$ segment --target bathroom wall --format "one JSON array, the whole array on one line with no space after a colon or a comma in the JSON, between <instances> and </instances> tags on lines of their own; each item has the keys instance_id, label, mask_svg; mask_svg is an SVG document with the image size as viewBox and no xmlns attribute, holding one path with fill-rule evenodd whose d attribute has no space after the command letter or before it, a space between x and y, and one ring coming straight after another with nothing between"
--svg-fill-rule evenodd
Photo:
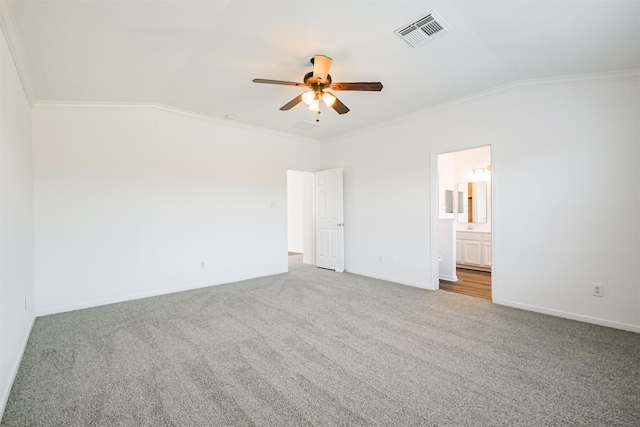
<instances>
[{"instance_id":1,"label":"bathroom wall","mask_svg":"<svg viewBox=\"0 0 640 427\"><path fill-rule=\"evenodd\" d=\"M468 150L458 151L453 154L454 173L456 190L459 183L475 182L479 182L483 181L487 182L487 202L486 223L465 223L457 222L457 230L465 230L470 227L475 230L482 231L491 231L492 227L492 209L491 205L492 187L492 173L488 171L484 172L472 172L473 169L485 168L491 164L491 146L486 146ZM454 197L455 208L453 212L457 212L457 197Z\"/></svg>"},{"instance_id":2,"label":"bathroom wall","mask_svg":"<svg viewBox=\"0 0 640 427\"><path fill-rule=\"evenodd\" d=\"M439 218L448 218L455 219L454 213L446 213L446 191L448 190L453 192L453 198L455 203L456 182L455 171L455 153L446 153L438 155L438 168L439 190Z\"/></svg>"}]
</instances>

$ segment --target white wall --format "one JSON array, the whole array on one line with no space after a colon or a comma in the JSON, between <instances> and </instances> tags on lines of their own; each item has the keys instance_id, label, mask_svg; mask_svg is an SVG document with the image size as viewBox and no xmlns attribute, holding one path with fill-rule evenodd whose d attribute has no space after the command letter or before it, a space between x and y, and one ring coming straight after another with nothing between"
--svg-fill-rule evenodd
<instances>
[{"instance_id":1,"label":"white wall","mask_svg":"<svg viewBox=\"0 0 640 427\"><path fill-rule=\"evenodd\" d=\"M420 287L429 287L430 273L430 221L430 180L429 171L430 153L422 135L414 136L409 126L399 125L380 128L350 136L322 147L322 169L343 167L344 185L344 227L345 267L347 271ZM399 140L408 134L412 136L406 140Z\"/></svg>"},{"instance_id":2,"label":"white wall","mask_svg":"<svg viewBox=\"0 0 640 427\"><path fill-rule=\"evenodd\" d=\"M288 251L300 253L304 253L304 214L303 210L304 206L304 172L289 170L287 173L287 211L288 233Z\"/></svg>"},{"instance_id":3,"label":"white wall","mask_svg":"<svg viewBox=\"0 0 640 427\"><path fill-rule=\"evenodd\" d=\"M33 207L32 152L31 141L31 111L3 34L0 30L0 418L1 418L34 318L35 300L34 296Z\"/></svg>"},{"instance_id":4,"label":"white wall","mask_svg":"<svg viewBox=\"0 0 640 427\"><path fill-rule=\"evenodd\" d=\"M35 220L37 313L43 314L283 272L287 271L286 207L287 169L314 170L319 148L301 140L151 108L79 107L36 107L33 111L36 216Z\"/></svg>"},{"instance_id":5,"label":"white wall","mask_svg":"<svg viewBox=\"0 0 640 427\"><path fill-rule=\"evenodd\" d=\"M430 166L434 154L493 144L493 294L495 302L617 327L640 331L640 197L639 78L635 76L604 79L560 80L510 87L343 138L323 149L322 167L343 167L345 175L345 243L346 270L432 289L438 288L432 280L431 224L439 209L430 202L431 181L437 176ZM605 284L605 296L601 298L591 296L594 282ZM397 264L387 261L395 255Z\"/></svg>"}]
</instances>

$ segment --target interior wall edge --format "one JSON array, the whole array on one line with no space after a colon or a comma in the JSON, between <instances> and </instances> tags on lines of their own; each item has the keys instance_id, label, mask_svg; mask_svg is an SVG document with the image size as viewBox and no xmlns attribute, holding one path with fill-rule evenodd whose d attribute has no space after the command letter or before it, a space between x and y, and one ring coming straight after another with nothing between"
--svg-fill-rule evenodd
<instances>
[{"instance_id":1,"label":"interior wall edge","mask_svg":"<svg viewBox=\"0 0 640 427\"><path fill-rule=\"evenodd\" d=\"M179 287L168 290L153 291L92 301L90 301L64 306L50 307L36 310L36 316L39 317L79 310L91 308L124 302L182 292L235 283L241 281L287 273L287 270L276 270L252 275L227 278L205 283L195 284Z\"/></svg>"},{"instance_id":2,"label":"interior wall edge","mask_svg":"<svg viewBox=\"0 0 640 427\"><path fill-rule=\"evenodd\" d=\"M604 80L609 81L629 79L634 80L640 78L640 69L633 69L610 72L574 75L546 78L523 80L511 82L476 93L424 109L415 111L410 114L391 120L378 123L374 125L353 131L325 141L325 144L330 144L339 143L350 138L363 134L374 132L379 129L383 129L421 118L423 116L452 108L465 103L520 88L531 86L545 86L555 84L562 84ZM454 151L465 150L463 148ZM477 146L487 145L489 143Z\"/></svg>"},{"instance_id":3,"label":"interior wall edge","mask_svg":"<svg viewBox=\"0 0 640 427\"><path fill-rule=\"evenodd\" d=\"M11 15L7 13L9 6L6 1L1 1L0 9L0 172L0 286L0 419L3 414L35 320L34 247L34 212L32 131L32 113L27 85L21 79L19 66L7 40L13 35L7 28L7 23L12 24Z\"/></svg>"},{"instance_id":4,"label":"interior wall edge","mask_svg":"<svg viewBox=\"0 0 640 427\"><path fill-rule=\"evenodd\" d=\"M0 26L4 35L10 53L17 72L27 100L30 107L33 108L34 104L34 88L29 74L27 70L26 62L20 38L11 8L9 0L2 0L0 3Z\"/></svg>"},{"instance_id":5,"label":"interior wall edge","mask_svg":"<svg viewBox=\"0 0 640 427\"><path fill-rule=\"evenodd\" d=\"M405 280L388 276L371 273L361 270L348 269L344 271L346 271L349 273L363 276L367 277L386 281L394 283L423 289L428 290L438 290L438 284L434 288L433 284L429 284L412 281Z\"/></svg>"},{"instance_id":6,"label":"interior wall edge","mask_svg":"<svg viewBox=\"0 0 640 427\"><path fill-rule=\"evenodd\" d=\"M0 420L2 420L8 399L17 374L22 360L24 355L25 350L30 337L33 326L37 317L35 314L31 319L30 325L27 333L24 338L21 346L21 350L18 357L15 362L10 375L8 383L4 391L2 389L2 399L0 402Z\"/></svg>"},{"instance_id":7,"label":"interior wall edge","mask_svg":"<svg viewBox=\"0 0 640 427\"><path fill-rule=\"evenodd\" d=\"M116 108L125 109L154 109L189 117L213 122L218 125L252 131L285 139L315 145L320 145L320 141L303 136L293 135L243 123L214 116L200 113L154 102L141 102L137 103L125 102L111 102L107 103L99 102L50 101L36 101L32 106L33 108L44 109L49 108L53 109L60 108L90 109L99 108L112 109Z\"/></svg>"},{"instance_id":8,"label":"interior wall edge","mask_svg":"<svg viewBox=\"0 0 640 427\"><path fill-rule=\"evenodd\" d=\"M609 320L585 315L542 307L503 299L493 299L493 303L513 308L525 310L568 319L597 325L617 329L638 333L640 333L640 324L636 325L613 321Z\"/></svg>"}]
</instances>

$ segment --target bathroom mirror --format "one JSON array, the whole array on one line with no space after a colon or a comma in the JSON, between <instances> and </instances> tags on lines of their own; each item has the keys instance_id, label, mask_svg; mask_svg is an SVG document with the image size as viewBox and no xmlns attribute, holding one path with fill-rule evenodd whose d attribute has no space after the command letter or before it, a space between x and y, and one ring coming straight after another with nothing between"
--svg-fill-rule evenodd
<instances>
[{"instance_id":1,"label":"bathroom mirror","mask_svg":"<svg viewBox=\"0 0 640 427\"><path fill-rule=\"evenodd\" d=\"M457 212L458 222L463 223L487 223L487 182L469 182L467 183L459 183L457 188L458 192L458 208Z\"/></svg>"}]
</instances>

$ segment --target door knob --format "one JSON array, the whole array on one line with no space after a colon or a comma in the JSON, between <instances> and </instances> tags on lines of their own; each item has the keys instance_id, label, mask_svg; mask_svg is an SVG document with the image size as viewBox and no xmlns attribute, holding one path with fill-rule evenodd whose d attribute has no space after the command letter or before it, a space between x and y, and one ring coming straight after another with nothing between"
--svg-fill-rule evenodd
<instances>
[{"instance_id":1,"label":"door knob","mask_svg":"<svg viewBox=\"0 0 640 427\"><path fill-rule=\"evenodd\" d=\"M340 227L344 226L344 223L339 223L336 225Z\"/></svg>"}]
</instances>

